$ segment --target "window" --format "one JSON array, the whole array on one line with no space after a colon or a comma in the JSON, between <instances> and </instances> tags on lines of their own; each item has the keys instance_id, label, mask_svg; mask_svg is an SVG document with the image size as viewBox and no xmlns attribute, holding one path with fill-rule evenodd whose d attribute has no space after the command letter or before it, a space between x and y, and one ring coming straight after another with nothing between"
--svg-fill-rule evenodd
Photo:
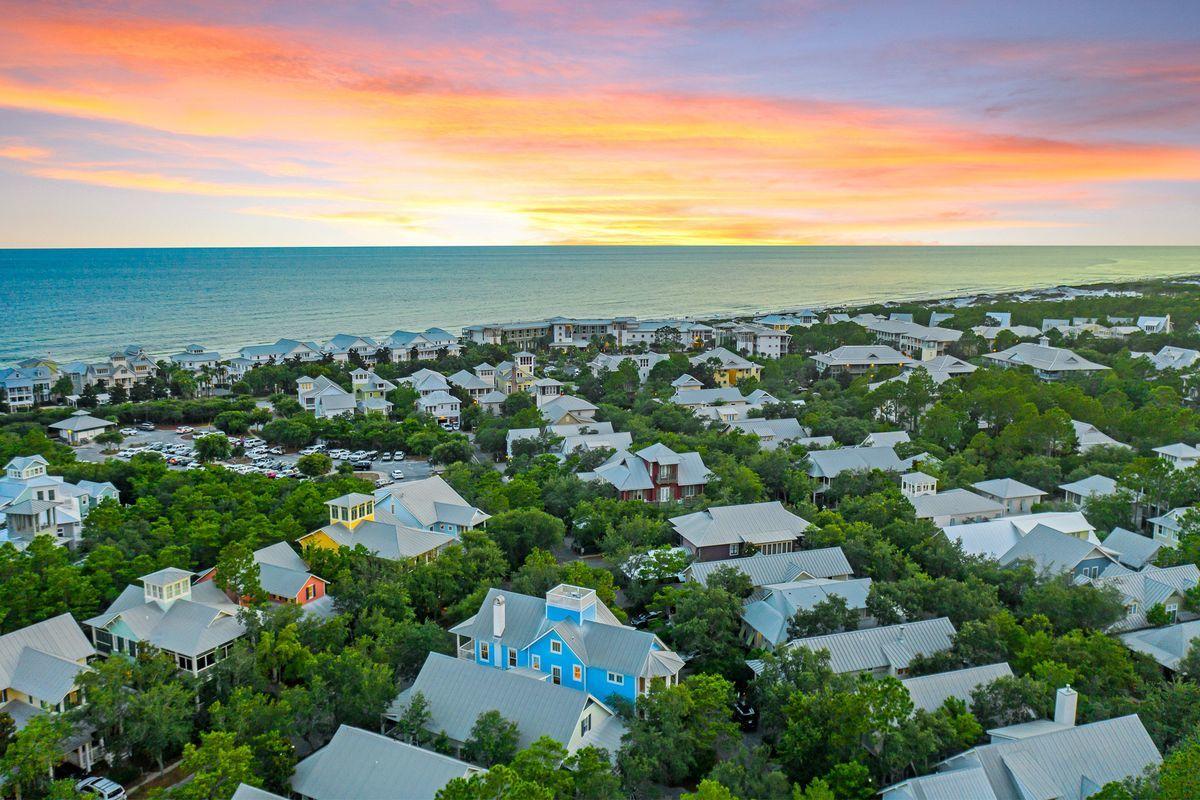
<instances>
[{"instance_id":1,"label":"window","mask_svg":"<svg viewBox=\"0 0 1200 800\"><path fill-rule=\"evenodd\" d=\"M551 653L556 654L562 654L562 642L557 640L551 640L550 647Z\"/></svg>"},{"instance_id":2,"label":"window","mask_svg":"<svg viewBox=\"0 0 1200 800\"><path fill-rule=\"evenodd\" d=\"M1165 609L1170 618L1172 622L1176 621L1178 607L1178 603L1170 603L1165 606Z\"/></svg>"},{"instance_id":3,"label":"window","mask_svg":"<svg viewBox=\"0 0 1200 800\"><path fill-rule=\"evenodd\" d=\"M730 556L737 556L739 552L740 547L740 543L733 543L729 545L729 552L728 550Z\"/></svg>"},{"instance_id":4,"label":"window","mask_svg":"<svg viewBox=\"0 0 1200 800\"><path fill-rule=\"evenodd\" d=\"M608 683L616 685L624 685L624 675L612 672L607 672L607 679Z\"/></svg>"},{"instance_id":5,"label":"window","mask_svg":"<svg viewBox=\"0 0 1200 800\"><path fill-rule=\"evenodd\" d=\"M582 680L582 669L580 665L573 665L572 670L572 677L574 681L578 682Z\"/></svg>"},{"instance_id":6,"label":"window","mask_svg":"<svg viewBox=\"0 0 1200 800\"><path fill-rule=\"evenodd\" d=\"M517 663L518 655L516 650L512 648L509 648L508 653L508 663L509 667L516 667Z\"/></svg>"},{"instance_id":7,"label":"window","mask_svg":"<svg viewBox=\"0 0 1200 800\"><path fill-rule=\"evenodd\" d=\"M590 712L580 721L580 736L584 735L591 730L591 714Z\"/></svg>"},{"instance_id":8,"label":"window","mask_svg":"<svg viewBox=\"0 0 1200 800\"><path fill-rule=\"evenodd\" d=\"M540 655L534 654L530 656L531 660L531 667L536 670L540 670L541 662Z\"/></svg>"},{"instance_id":9,"label":"window","mask_svg":"<svg viewBox=\"0 0 1200 800\"><path fill-rule=\"evenodd\" d=\"M305 599L306 601L314 599L316 594L316 586L310 584L305 587Z\"/></svg>"},{"instance_id":10,"label":"window","mask_svg":"<svg viewBox=\"0 0 1200 800\"><path fill-rule=\"evenodd\" d=\"M554 665L551 669L551 679L553 684L560 685L562 681L562 672L560 666Z\"/></svg>"},{"instance_id":11,"label":"window","mask_svg":"<svg viewBox=\"0 0 1200 800\"><path fill-rule=\"evenodd\" d=\"M480 659L484 661L490 661L490 645L486 642L481 642L479 646Z\"/></svg>"}]
</instances>

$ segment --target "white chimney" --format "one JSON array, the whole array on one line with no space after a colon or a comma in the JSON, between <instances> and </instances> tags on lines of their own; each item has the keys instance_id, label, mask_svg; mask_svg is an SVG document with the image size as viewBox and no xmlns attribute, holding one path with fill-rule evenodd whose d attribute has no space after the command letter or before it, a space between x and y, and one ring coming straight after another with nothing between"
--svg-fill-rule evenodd
<instances>
[{"instance_id":1,"label":"white chimney","mask_svg":"<svg viewBox=\"0 0 1200 800\"><path fill-rule=\"evenodd\" d=\"M1050 347L1050 341L1048 337L1042 336L1039 340L1039 345L1043 347Z\"/></svg>"},{"instance_id":2,"label":"white chimney","mask_svg":"<svg viewBox=\"0 0 1200 800\"><path fill-rule=\"evenodd\" d=\"M503 595L498 595L493 602L493 634L496 638L502 636L505 628L505 601Z\"/></svg>"},{"instance_id":3,"label":"white chimney","mask_svg":"<svg viewBox=\"0 0 1200 800\"><path fill-rule=\"evenodd\" d=\"M1058 724L1066 726L1075 726L1077 703L1077 694L1068 684L1057 691L1056 696L1054 720Z\"/></svg>"}]
</instances>

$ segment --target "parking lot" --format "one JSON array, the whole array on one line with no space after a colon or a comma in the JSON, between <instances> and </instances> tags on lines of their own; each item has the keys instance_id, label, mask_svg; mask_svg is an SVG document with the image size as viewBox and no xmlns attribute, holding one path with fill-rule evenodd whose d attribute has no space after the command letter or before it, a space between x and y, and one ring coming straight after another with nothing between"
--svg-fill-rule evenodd
<instances>
[{"instance_id":1,"label":"parking lot","mask_svg":"<svg viewBox=\"0 0 1200 800\"><path fill-rule=\"evenodd\" d=\"M77 458L82 461L101 462L112 457L129 458L133 453L152 450L168 458L173 456L180 458L181 463L170 465L174 469L186 469L194 457L193 444L196 437L220 432L209 426L199 426L189 432L182 432L174 426L157 427L152 431L144 431L131 426L121 430L128 432L118 449L120 454L116 455L102 453L107 446L91 443L75 448ZM219 463L228 468L242 471L291 476L300 453L274 448L248 434L244 439L247 450L264 447L268 450L255 458L250 457ZM356 472L376 472L376 478L389 478L398 469L404 476L394 480L414 480L428 477L433 473L427 461L406 459L399 461L383 459L385 454L379 453L365 459L370 462L370 468L356 468ZM350 458L334 458L335 467L342 461L358 461ZM268 452L273 449L280 452Z\"/></svg>"}]
</instances>

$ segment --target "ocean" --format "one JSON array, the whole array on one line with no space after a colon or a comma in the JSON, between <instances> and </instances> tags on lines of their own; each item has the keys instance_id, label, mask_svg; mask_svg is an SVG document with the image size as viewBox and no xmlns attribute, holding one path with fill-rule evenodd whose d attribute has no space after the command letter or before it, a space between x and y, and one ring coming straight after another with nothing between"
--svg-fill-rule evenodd
<instances>
[{"instance_id":1,"label":"ocean","mask_svg":"<svg viewBox=\"0 0 1200 800\"><path fill-rule=\"evenodd\" d=\"M155 355L168 355L194 342L231 356L242 345L271 342L281 337L322 341L338 333L384 336L397 329L456 328L472 323L512 321L561 315L583 317L742 314L836 304L941 297L979 292L1200 273L1199 247L465 247L461 248L232 248L184 249L0 250L0 367L20 357L48 354L59 361L102 357L117 347L136 342Z\"/></svg>"}]
</instances>

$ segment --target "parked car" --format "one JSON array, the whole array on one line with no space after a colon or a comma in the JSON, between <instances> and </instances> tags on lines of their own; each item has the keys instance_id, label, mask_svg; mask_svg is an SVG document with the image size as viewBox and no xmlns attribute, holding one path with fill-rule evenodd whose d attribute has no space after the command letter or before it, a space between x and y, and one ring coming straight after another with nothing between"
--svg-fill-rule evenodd
<instances>
[{"instance_id":1,"label":"parked car","mask_svg":"<svg viewBox=\"0 0 1200 800\"><path fill-rule=\"evenodd\" d=\"M402 470L396 469L390 472L390 478L394 480L403 480L405 476Z\"/></svg>"},{"instance_id":2,"label":"parked car","mask_svg":"<svg viewBox=\"0 0 1200 800\"><path fill-rule=\"evenodd\" d=\"M123 786L109 779L97 776L93 776L84 779L75 784L75 790L80 793L93 795L101 800L123 800L126 796L126 791Z\"/></svg>"},{"instance_id":3,"label":"parked car","mask_svg":"<svg viewBox=\"0 0 1200 800\"><path fill-rule=\"evenodd\" d=\"M354 469L359 470L370 470L372 466L372 462L363 460L357 460L359 461L354 461L352 465Z\"/></svg>"},{"instance_id":4,"label":"parked car","mask_svg":"<svg viewBox=\"0 0 1200 800\"><path fill-rule=\"evenodd\" d=\"M629 618L629 625L636 627L642 626L653 620L662 616L662 611L652 611L648 610Z\"/></svg>"},{"instance_id":5,"label":"parked car","mask_svg":"<svg viewBox=\"0 0 1200 800\"><path fill-rule=\"evenodd\" d=\"M391 478L387 477L376 480L375 485L377 488L381 488L390 485L394 482Z\"/></svg>"},{"instance_id":6,"label":"parked car","mask_svg":"<svg viewBox=\"0 0 1200 800\"><path fill-rule=\"evenodd\" d=\"M734 707L734 717L743 730L747 732L756 730L758 726L758 711L746 696L739 697Z\"/></svg>"},{"instance_id":7,"label":"parked car","mask_svg":"<svg viewBox=\"0 0 1200 800\"><path fill-rule=\"evenodd\" d=\"M393 460L392 454L385 452L379 456L379 462L389 462Z\"/></svg>"},{"instance_id":8,"label":"parked car","mask_svg":"<svg viewBox=\"0 0 1200 800\"><path fill-rule=\"evenodd\" d=\"M142 431L153 431L156 429L154 424L148 421L140 423L135 427Z\"/></svg>"},{"instance_id":9,"label":"parked car","mask_svg":"<svg viewBox=\"0 0 1200 800\"><path fill-rule=\"evenodd\" d=\"M120 433L124 436L132 436L138 434L138 430L134 428L130 427L120 428Z\"/></svg>"},{"instance_id":10,"label":"parked car","mask_svg":"<svg viewBox=\"0 0 1200 800\"><path fill-rule=\"evenodd\" d=\"M275 448L270 448L268 452L274 455L284 455L285 451L283 449L278 447L273 447Z\"/></svg>"},{"instance_id":11,"label":"parked car","mask_svg":"<svg viewBox=\"0 0 1200 800\"><path fill-rule=\"evenodd\" d=\"M194 428L190 426L180 426L176 428L176 433L181 434L186 434L194 432Z\"/></svg>"}]
</instances>

